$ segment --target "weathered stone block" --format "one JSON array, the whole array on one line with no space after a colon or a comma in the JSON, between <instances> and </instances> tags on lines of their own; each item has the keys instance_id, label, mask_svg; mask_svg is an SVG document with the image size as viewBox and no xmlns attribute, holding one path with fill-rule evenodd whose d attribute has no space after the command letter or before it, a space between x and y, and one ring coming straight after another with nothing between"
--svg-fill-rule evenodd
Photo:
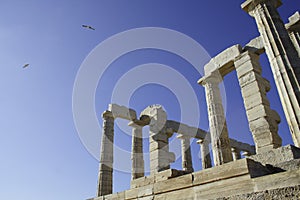
<instances>
[{"instance_id":1,"label":"weathered stone block","mask_svg":"<svg viewBox=\"0 0 300 200\"><path fill-rule=\"evenodd\" d=\"M269 106L270 104L270 103L266 95L259 93L255 94L257 95L253 95L246 98L244 98L244 105L246 110L249 110L253 108L262 104L263 105Z\"/></svg>"},{"instance_id":2,"label":"weathered stone block","mask_svg":"<svg viewBox=\"0 0 300 200\"><path fill-rule=\"evenodd\" d=\"M174 179L170 179L163 181L158 182L154 184L154 193L157 194L170 191L176 190L181 188L190 187L192 186L193 178L192 174L188 174L176 178L176 180Z\"/></svg>"},{"instance_id":3,"label":"weathered stone block","mask_svg":"<svg viewBox=\"0 0 300 200\"><path fill-rule=\"evenodd\" d=\"M255 177L263 175L270 173L267 169L267 168L261 165L261 164L250 159L245 158L239 160L223 164L224 165L217 166L197 172L193 173L194 178L193 185L198 185L217 181L234 177L245 175L247 174L251 177Z\"/></svg>"},{"instance_id":4,"label":"weathered stone block","mask_svg":"<svg viewBox=\"0 0 300 200\"><path fill-rule=\"evenodd\" d=\"M155 182L163 181L166 180L180 176L186 174L186 172L181 170L172 169L169 169L165 170L156 174L155 175Z\"/></svg>"},{"instance_id":5,"label":"weathered stone block","mask_svg":"<svg viewBox=\"0 0 300 200\"><path fill-rule=\"evenodd\" d=\"M300 157L300 149L296 147L291 145L287 145L276 149L273 149L269 151L250 156L249 158L250 158L254 160L263 164L277 165L277 164L295 159L299 159Z\"/></svg>"},{"instance_id":6,"label":"weathered stone block","mask_svg":"<svg viewBox=\"0 0 300 200\"><path fill-rule=\"evenodd\" d=\"M104 200L118 200L125 199L125 191L121 192L115 193L114 194L106 195L104 196Z\"/></svg>"},{"instance_id":7,"label":"weathered stone block","mask_svg":"<svg viewBox=\"0 0 300 200\"><path fill-rule=\"evenodd\" d=\"M163 149L167 150L169 149L168 144L167 142L163 141L151 141L149 147L149 151L151 152L158 149Z\"/></svg>"},{"instance_id":8,"label":"weathered stone block","mask_svg":"<svg viewBox=\"0 0 300 200\"><path fill-rule=\"evenodd\" d=\"M248 121L250 122L255 120L259 118L271 116L272 112L270 108L267 106L260 104L262 105L259 105L246 111L247 113Z\"/></svg>"},{"instance_id":9,"label":"weathered stone block","mask_svg":"<svg viewBox=\"0 0 300 200\"><path fill-rule=\"evenodd\" d=\"M146 176L136 179L132 180L131 183L131 189L140 187L145 186L151 184L153 184L155 182L155 178L154 175L149 175L151 176Z\"/></svg>"}]
</instances>

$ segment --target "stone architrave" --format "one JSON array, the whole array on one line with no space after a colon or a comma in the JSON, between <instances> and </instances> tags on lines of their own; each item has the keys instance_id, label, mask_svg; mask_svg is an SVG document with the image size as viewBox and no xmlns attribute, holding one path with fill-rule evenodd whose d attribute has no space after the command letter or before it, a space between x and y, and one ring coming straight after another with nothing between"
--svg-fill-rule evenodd
<instances>
[{"instance_id":1,"label":"stone architrave","mask_svg":"<svg viewBox=\"0 0 300 200\"><path fill-rule=\"evenodd\" d=\"M128 124L128 125L132 127L132 150L131 154L132 166L132 180L139 178L144 176L144 167L143 148L143 132L142 134L143 125L142 125L137 122L133 122L133 121Z\"/></svg>"},{"instance_id":2,"label":"stone architrave","mask_svg":"<svg viewBox=\"0 0 300 200\"><path fill-rule=\"evenodd\" d=\"M282 142L280 137L277 132L278 130L278 124L280 120L279 116L276 111L272 110L268 99L266 95L267 92L270 88L269 82L261 76L261 67L259 63L259 55L256 54L249 51L246 51L236 58L235 65L236 70L242 94L244 100L244 104L247 116L249 122L249 126L252 133L256 148L256 152L259 153L280 147Z\"/></svg>"},{"instance_id":3,"label":"stone architrave","mask_svg":"<svg viewBox=\"0 0 300 200\"><path fill-rule=\"evenodd\" d=\"M242 4L242 8L253 17L254 17L264 45L270 64L283 108L295 145L299 147L300 145L300 130L299 126L300 118L300 109L299 105L300 97L300 89L299 85L300 77L300 63L297 51L291 40L283 22L278 14L277 9L282 3L281 0L247 0Z\"/></svg>"},{"instance_id":4,"label":"stone architrave","mask_svg":"<svg viewBox=\"0 0 300 200\"><path fill-rule=\"evenodd\" d=\"M231 148L232 153L233 157L234 162L235 161L239 159L241 159L241 150L240 150L236 148Z\"/></svg>"},{"instance_id":5,"label":"stone architrave","mask_svg":"<svg viewBox=\"0 0 300 200\"><path fill-rule=\"evenodd\" d=\"M223 108L221 95L219 87L219 84L222 80L222 78L218 71L215 71L210 74L200 79L199 83L205 87L206 96L206 100L208 112L210 132L211 136L211 143L214 161L215 166L221 165L225 163L229 162L233 160L231 152L226 121Z\"/></svg>"},{"instance_id":6,"label":"stone architrave","mask_svg":"<svg viewBox=\"0 0 300 200\"><path fill-rule=\"evenodd\" d=\"M204 169L211 168L212 166L210 154L209 149L209 141L205 139L201 139L196 142L200 145L201 159L202 169Z\"/></svg>"},{"instance_id":7,"label":"stone architrave","mask_svg":"<svg viewBox=\"0 0 300 200\"><path fill-rule=\"evenodd\" d=\"M176 137L181 140L182 158L182 167L183 171L189 172L193 172L194 171L192 162L192 158L190 144L190 140L191 138L187 136L182 135L184 134L180 134Z\"/></svg>"},{"instance_id":8,"label":"stone architrave","mask_svg":"<svg viewBox=\"0 0 300 200\"><path fill-rule=\"evenodd\" d=\"M109 194L112 194L113 184L113 157L114 135L114 118L111 112L110 111L106 111L102 114L103 122L102 140L101 149L100 162L98 178L98 187L97 196L101 196Z\"/></svg>"}]
</instances>

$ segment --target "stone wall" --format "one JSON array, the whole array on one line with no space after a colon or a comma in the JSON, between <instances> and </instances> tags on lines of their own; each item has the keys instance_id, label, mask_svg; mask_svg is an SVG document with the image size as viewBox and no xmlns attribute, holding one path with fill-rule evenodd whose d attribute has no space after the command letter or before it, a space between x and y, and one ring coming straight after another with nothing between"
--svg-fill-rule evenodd
<instances>
[{"instance_id":1,"label":"stone wall","mask_svg":"<svg viewBox=\"0 0 300 200\"><path fill-rule=\"evenodd\" d=\"M262 200L296 200L300 199L300 185L299 185L292 187L288 187L270 190L268 190L261 192L250 193L248 194L237 195L229 197L218 198L217 200L238 200L242 199L253 200L261 199Z\"/></svg>"}]
</instances>

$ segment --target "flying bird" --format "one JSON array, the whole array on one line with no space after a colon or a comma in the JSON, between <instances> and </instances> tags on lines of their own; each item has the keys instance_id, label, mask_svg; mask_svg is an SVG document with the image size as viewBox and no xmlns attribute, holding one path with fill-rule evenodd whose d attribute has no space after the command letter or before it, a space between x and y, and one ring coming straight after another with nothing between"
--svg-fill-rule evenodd
<instances>
[{"instance_id":1,"label":"flying bird","mask_svg":"<svg viewBox=\"0 0 300 200\"><path fill-rule=\"evenodd\" d=\"M23 64L23 68L26 68L30 65L28 63L24 65Z\"/></svg>"},{"instance_id":2,"label":"flying bird","mask_svg":"<svg viewBox=\"0 0 300 200\"><path fill-rule=\"evenodd\" d=\"M91 27L93 26L87 25L82 25L82 27L92 30L95 30L95 28Z\"/></svg>"}]
</instances>

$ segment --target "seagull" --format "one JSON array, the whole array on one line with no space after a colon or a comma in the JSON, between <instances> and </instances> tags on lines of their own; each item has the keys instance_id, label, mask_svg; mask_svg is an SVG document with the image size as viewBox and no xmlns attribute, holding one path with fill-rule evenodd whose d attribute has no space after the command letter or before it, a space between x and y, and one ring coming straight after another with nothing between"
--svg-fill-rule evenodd
<instances>
[{"instance_id":1,"label":"seagull","mask_svg":"<svg viewBox=\"0 0 300 200\"><path fill-rule=\"evenodd\" d=\"M23 68L26 68L30 65L28 63L24 65Z\"/></svg>"},{"instance_id":2,"label":"seagull","mask_svg":"<svg viewBox=\"0 0 300 200\"><path fill-rule=\"evenodd\" d=\"M91 27L93 26L87 25L82 25L82 27L92 30L95 30L95 28Z\"/></svg>"}]
</instances>

